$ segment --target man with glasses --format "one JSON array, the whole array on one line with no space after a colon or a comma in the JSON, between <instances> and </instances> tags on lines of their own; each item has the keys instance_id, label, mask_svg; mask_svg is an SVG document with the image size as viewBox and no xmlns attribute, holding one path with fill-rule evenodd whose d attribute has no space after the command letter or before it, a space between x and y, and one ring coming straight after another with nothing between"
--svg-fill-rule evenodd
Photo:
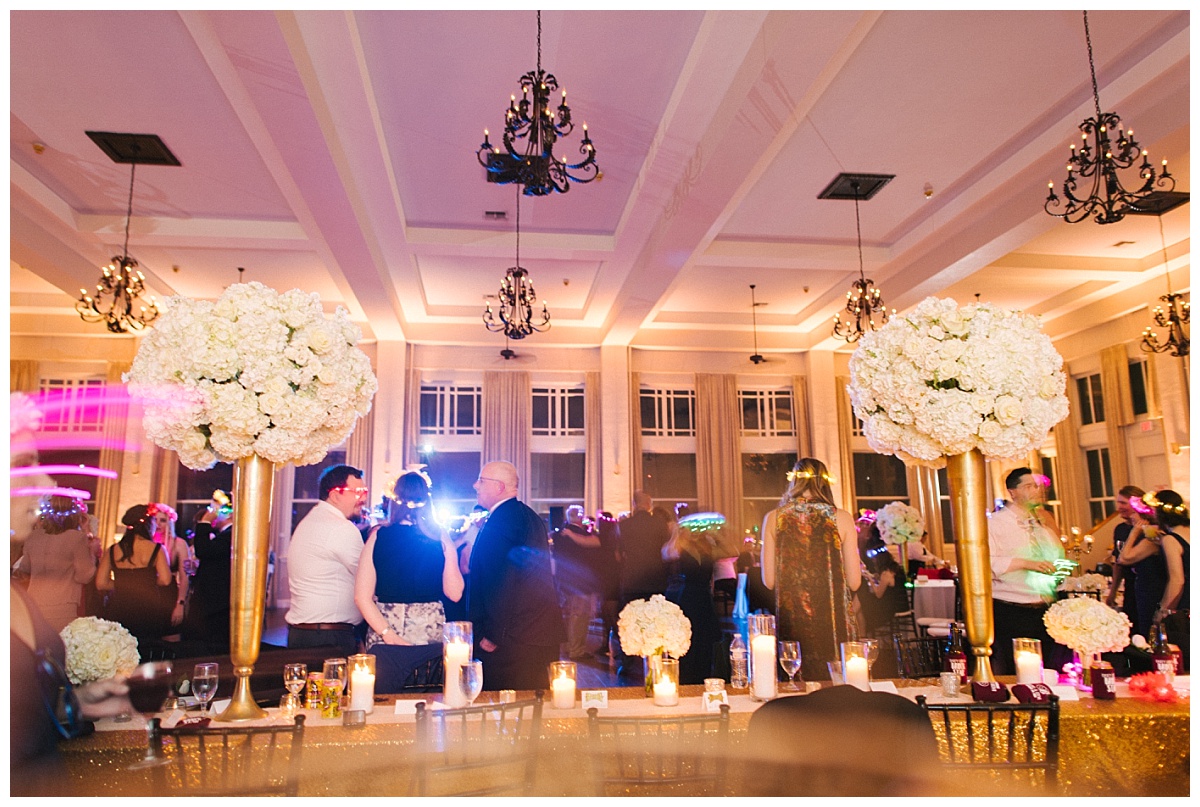
<instances>
[{"instance_id":1,"label":"man with glasses","mask_svg":"<svg viewBox=\"0 0 1200 807\"><path fill-rule=\"evenodd\" d=\"M477 536L470 559L469 614L477 647L477 657L483 662L485 690L546 688L548 664L559 658L559 644L566 638L550 566L546 525L537 513L516 499L519 479L514 465L505 461L485 464L474 486L479 504L490 512L486 523Z\"/></svg>"},{"instance_id":2,"label":"man with glasses","mask_svg":"<svg viewBox=\"0 0 1200 807\"><path fill-rule=\"evenodd\" d=\"M362 471L349 465L335 465L323 471L319 479L319 501L295 528L288 551L288 574L291 602L287 615L289 648L332 647L342 656L356 653L363 618L354 601L355 576L363 549L363 537L350 519L358 511L369 495Z\"/></svg>"}]
</instances>

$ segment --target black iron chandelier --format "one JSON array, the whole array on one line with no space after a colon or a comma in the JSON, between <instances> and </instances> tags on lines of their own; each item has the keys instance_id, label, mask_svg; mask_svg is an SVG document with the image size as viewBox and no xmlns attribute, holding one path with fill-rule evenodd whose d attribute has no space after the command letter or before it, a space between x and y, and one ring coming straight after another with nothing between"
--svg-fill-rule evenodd
<instances>
[{"instance_id":1,"label":"black iron chandelier","mask_svg":"<svg viewBox=\"0 0 1200 807\"><path fill-rule=\"evenodd\" d=\"M578 163L568 163L565 158L554 156L553 149L558 138L568 135L575 129L566 100L566 91L562 90L561 102L557 107L551 108L551 95L559 89L555 75L543 71L541 63L541 12L537 11L537 69L521 76L522 99L518 102L514 94L506 111L502 148L493 146L490 142L488 129L484 130L485 138L477 153L478 161L489 171L489 180L500 184L519 183L525 195L544 196L557 192L566 193L572 183L587 183L604 176L595 162L596 152L585 123L579 151L584 158Z\"/></svg>"},{"instance_id":2,"label":"black iron chandelier","mask_svg":"<svg viewBox=\"0 0 1200 807\"><path fill-rule=\"evenodd\" d=\"M1175 357L1185 357L1189 355L1190 345L1187 329L1190 319L1190 303L1184 300L1182 295L1172 291L1169 275L1169 266L1161 215L1159 221L1163 252L1164 270L1167 286L1167 294L1159 298L1167 307L1156 306L1153 311L1153 320L1158 327L1166 329L1166 339L1161 342L1153 326L1147 326L1143 332L1141 347L1144 352L1163 353L1168 351Z\"/></svg>"},{"instance_id":3,"label":"black iron chandelier","mask_svg":"<svg viewBox=\"0 0 1200 807\"><path fill-rule=\"evenodd\" d=\"M104 267L94 295L83 288L75 306L83 321L91 323L104 321L109 332L118 333L142 330L158 318L160 312L153 296L149 297L148 305L139 299L145 291L145 279L137 261L128 255L128 245L136 166L136 162L132 162L124 241L121 255L112 257L110 264Z\"/></svg>"},{"instance_id":4,"label":"black iron chandelier","mask_svg":"<svg viewBox=\"0 0 1200 807\"><path fill-rule=\"evenodd\" d=\"M1168 192L1174 188L1176 182L1167 169L1167 161L1163 159L1161 174L1157 174L1148 157L1148 151L1142 149L1134 138L1132 129L1122 129L1120 117L1114 112L1101 112L1087 11L1083 11L1095 113L1095 117L1085 119L1079 127L1082 137L1082 146L1078 148L1073 143L1062 192L1067 201L1064 209L1051 181L1044 208L1048 214L1064 219L1069 223L1077 223L1091 217L1099 224L1115 223L1137 209L1141 201L1157 187ZM1132 167L1140 156L1141 162L1136 174L1143 184L1136 190L1127 190L1123 185L1118 172ZM1081 181L1091 181L1086 198L1076 194ZM1119 133L1114 144L1110 138Z\"/></svg>"},{"instance_id":5,"label":"black iron chandelier","mask_svg":"<svg viewBox=\"0 0 1200 807\"><path fill-rule=\"evenodd\" d=\"M519 246L520 242L520 194L518 192L516 210L516 265L508 269L498 292L497 309L493 310L491 301L486 304L483 320L486 328L492 332L504 332L506 339L519 340L535 332L543 332L550 327L550 315L543 301L539 323L534 321L537 296L527 272L520 264Z\"/></svg>"},{"instance_id":6,"label":"black iron chandelier","mask_svg":"<svg viewBox=\"0 0 1200 807\"><path fill-rule=\"evenodd\" d=\"M873 284L873 280L866 278L863 266L863 258L860 215L859 213L860 183L852 178L849 185L852 189L855 207L858 255L860 267L860 278L854 281L846 296L845 312L850 315L846 321L841 320L841 312L836 313L832 335L854 344L867 332L876 330L888 322L890 316L880 290ZM880 314L880 321L876 323L875 314Z\"/></svg>"}]
</instances>

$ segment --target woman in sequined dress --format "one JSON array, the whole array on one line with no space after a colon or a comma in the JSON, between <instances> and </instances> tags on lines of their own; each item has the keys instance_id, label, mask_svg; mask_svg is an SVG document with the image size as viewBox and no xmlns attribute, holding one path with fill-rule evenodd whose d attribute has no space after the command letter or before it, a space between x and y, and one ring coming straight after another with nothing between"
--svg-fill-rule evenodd
<instances>
[{"instance_id":1,"label":"woman in sequined dress","mask_svg":"<svg viewBox=\"0 0 1200 807\"><path fill-rule=\"evenodd\" d=\"M829 680L827 662L839 660L840 643L852 639L856 634L851 605L852 596L861 584L861 572L853 516L835 505L830 485L833 480L821 460L805 458L798 461L787 477L789 485L779 507L766 514L762 529L762 574L764 586L774 589L778 636L780 640L799 640L801 648L803 680Z\"/></svg>"}]
</instances>

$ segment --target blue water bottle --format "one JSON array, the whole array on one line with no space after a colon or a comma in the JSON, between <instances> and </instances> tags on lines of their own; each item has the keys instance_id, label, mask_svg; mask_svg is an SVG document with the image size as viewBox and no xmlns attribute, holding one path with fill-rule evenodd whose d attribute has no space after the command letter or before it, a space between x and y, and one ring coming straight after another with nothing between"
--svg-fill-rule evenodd
<instances>
[{"instance_id":1,"label":"blue water bottle","mask_svg":"<svg viewBox=\"0 0 1200 807\"><path fill-rule=\"evenodd\" d=\"M735 601L731 616L736 632L742 637L745 647L749 648L748 621L748 601L746 592L747 580L747 574L743 572L737 575L737 587Z\"/></svg>"}]
</instances>

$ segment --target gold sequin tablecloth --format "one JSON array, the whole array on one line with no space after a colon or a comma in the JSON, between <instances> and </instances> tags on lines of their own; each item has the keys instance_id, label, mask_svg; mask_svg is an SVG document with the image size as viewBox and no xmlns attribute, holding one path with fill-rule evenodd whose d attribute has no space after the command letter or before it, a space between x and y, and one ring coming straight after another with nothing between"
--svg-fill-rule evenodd
<instances>
[{"instance_id":1,"label":"gold sequin tablecloth","mask_svg":"<svg viewBox=\"0 0 1200 807\"><path fill-rule=\"evenodd\" d=\"M1084 700L1062 703L1060 726L1060 792L1069 796L1187 796L1190 789L1190 715L1188 703L1156 704L1123 697L1113 701ZM412 717L394 715L392 703L379 704L365 727L347 728L308 712L300 795L409 796L408 766L414 731ZM101 730L91 736L61 744L73 791L87 795L148 794L147 774L127 768L143 756L146 740L140 717L120 730ZM558 711L545 705L537 785L538 795L591 796L586 716L581 708ZM731 719L731 757L735 760L754 753L746 747L747 727L755 705L744 695L733 696ZM639 687L608 690L614 713L640 710L650 715L675 711L651 707ZM683 687L681 710L698 711L700 687ZM727 793L737 794L744 772L736 763L731 767ZM904 695L915 693L912 682L898 682Z\"/></svg>"}]
</instances>

